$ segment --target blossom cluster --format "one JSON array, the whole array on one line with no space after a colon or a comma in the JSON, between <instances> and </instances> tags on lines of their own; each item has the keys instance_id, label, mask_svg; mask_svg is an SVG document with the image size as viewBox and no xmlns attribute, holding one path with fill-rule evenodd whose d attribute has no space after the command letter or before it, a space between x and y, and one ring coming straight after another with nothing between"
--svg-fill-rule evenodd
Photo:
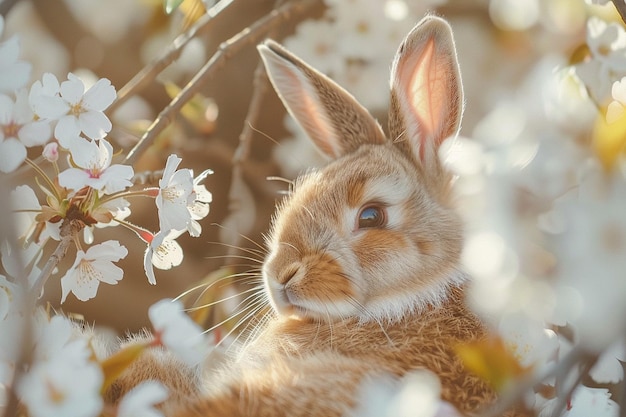
<instances>
[{"instance_id":1,"label":"blossom cluster","mask_svg":"<svg viewBox=\"0 0 626 417\"><path fill-rule=\"evenodd\" d=\"M626 30L610 1L605 6L589 5L585 34L585 55L574 59L552 59L551 65L540 64L528 75L527 88L501 101L473 130L472 139L462 138L445 149L448 164L458 176L457 188L463 213L471 227L463 257L464 265L474 278L471 296L475 310L489 320L525 373L545 388L526 396L526 404L541 416L572 416L576 415L617 416L620 409L610 391L625 379L621 362L626 358L626 284L624 280L626 244L626 179L624 172L623 87L626 82ZM517 375L510 373L511 383ZM614 13L598 13L600 9ZM536 90L540 99L533 99Z\"/></svg>"},{"instance_id":2,"label":"blossom cluster","mask_svg":"<svg viewBox=\"0 0 626 417\"><path fill-rule=\"evenodd\" d=\"M457 176L455 186L461 210L469 229L462 263L475 280L470 291L474 309L490 323L516 364L505 379L512 387L520 373L533 378L545 389L525 395L525 404L541 416L560 415L616 416L619 408L609 390L624 380L621 362L626 359L626 282L623 278L626 267L626 182L624 164L626 129L626 26L611 1L554 2L490 0L489 13L494 25L504 30L515 30L524 39L526 30L539 34L532 45L516 45L538 60L506 90L494 80L473 73L459 56L471 117L480 117L471 130L455 141L444 144L441 156ZM386 107L388 66L399 40L426 10L447 2L373 1L366 0L326 1L327 11L321 19L302 23L285 43L288 48L337 81L374 113ZM291 120L284 123L293 138L274 154L288 176L303 168L288 157L296 148L307 166L324 162ZM471 63L491 58L477 49L498 48L484 43L488 38L472 26L471 31L453 22L457 43L473 43ZM364 409L376 410L375 415L387 415L373 393L387 389L384 383L371 390ZM508 52L503 48L494 63L504 73L512 70L501 57ZM562 44L554 34L560 32L581 43ZM481 346L483 356L495 353L487 346ZM472 82L480 84L477 99ZM486 115L475 111L482 104Z\"/></svg>"},{"instance_id":3,"label":"blossom cluster","mask_svg":"<svg viewBox=\"0 0 626 417\"><path fill-rule=\"evenodd\" d=\"M96 337L63 315L51 315L34 299L42 296L51 275L60 276L63 304L71 292L81 302L94 298L101 283L114 285L123 278L124 270L115 264L128 255L128 249L116 239L96 243L96 229L123 226L145 242L144 269L149 282L156 285L154 268L169 269L182 263L183 251L175 239L185 233L197 238L203 229L198 221L208 216L212 195L202 183L211 170L195 175L191 169L179 168L182 159L173 154L168 157L158 187L135 185L133 166L116 161L118 152L109 136L113 126L105 112L117 97L116 90L105 77L88 86L72 72L62 81L49 72L31 83L31 64L20 59L19 36L15 35L0 42L0 185L12 187L6 207L11 220L3 219L10 231L0 238L0 256L0 415L8 401L10 386L29 416L97 416L103 413L120 416L161 415L153 406L167 398L167 390L160 384L151 381L141 385L124 397L115 410L105 410L102 396L119 364L111 365L111 352L103 352ZM164 300L151 307L150 318L158 337L116 353L123 363L130 363L138 353L152 346L165 345L191 367L201 362L209 345L201 329L185 314L180 301ZM130 222L131 198L148 197L155 199L160 229L156 233ZM69 269L60 268L60 259L75 254ZM0 16L0 40L4 29L4 18ZM51 258L43 259L44 251L53 251ZM24 352L34 352L27 359Z\"/></svg>"}]
</instances>

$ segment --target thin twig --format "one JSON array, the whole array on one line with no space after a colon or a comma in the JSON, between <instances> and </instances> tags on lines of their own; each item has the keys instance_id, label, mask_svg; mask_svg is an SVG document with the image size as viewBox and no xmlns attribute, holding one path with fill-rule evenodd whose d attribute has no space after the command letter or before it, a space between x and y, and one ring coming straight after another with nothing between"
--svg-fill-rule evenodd
<instances>
[{"instance_id":1,"label":"thin twig","mask_svg":"<svg viewBox=\"0 0 626 417\"><path fill-rule=\"evenodd\" d=\"M626 23L626 1L624 0L612 0L613 3L619 14L622 19L622 21Z\"/></svg>"},{"instance_id":2,"label":"thin twig","mask_svg":"<svg viewBox=\"0 0 626 417\"><path fill-rule=\"evenodd\" d=\"M226 63L228 59L237 53L246 46L252 43L257 42L270 30L294 15L301 14L316 5L321 4L322 0L298 0L286 4L282 7L271 12L234 36L221 44L213 56L170 103L167 107L163 109L139 141L126 157L123 163L132 165L135 161L152 142L156 136L162 132L180 110L196 93L205 82L212 78L217 71Z\"/></svg>"},{"instance_id":3,"label":"thin twig","mask_svg":"<svg viewBox=\"0 0 626 417\"><path fill-rule=\"evenodd\" d=\"M82 228L77 221L69 221L66 219L63 223L60 231L61 239L55 250L42 269L34 285L32 290L34 294L40 294L44 287L47 280L57 266L64 257L70 244L78 232Z\"/></svg>"},{"instance_id":4,"label":"thin twig","mask_svg":"<svg viewBox=\"0 0 626 417\"><path fill-rule=\"evenodd\" d=\"M135 93L142 89L155 79L162 71L180 56L184 47L192 39L208 30L216 17L224 10L234 2L234 0L221 0L209 9L185 32L176 37L169 47L162 55L156 58L143 68L129 81L118 91L116 98L106 111L110 114L116 108L124 102Z\"/></svg>"},{"instance_id":5,"label":"thin twig","mask_svg":"<svg viewBox=\"0 0 626 417\"><path fill-rule=\"evenodd\" d=\"M249 155L254 131L252 127L258 119L260 114L264 97L268 89L268 81L263 63L260 59L254 74L253 91L253 95L251 99L242 131L239 137L239 143L234 153L232 160L233 167L231 184L228 194L228 200L229 204L228 208L230 215L234 215L234 212L242 210L241 199L238 192L241 188L236 185L243 181L242 174L243 164ZM239 245L239 240L235 242L230 242L229 250L229 254L234 253ZM240 236L238 232L232 236Z\"/></svg>"}]
</instances>

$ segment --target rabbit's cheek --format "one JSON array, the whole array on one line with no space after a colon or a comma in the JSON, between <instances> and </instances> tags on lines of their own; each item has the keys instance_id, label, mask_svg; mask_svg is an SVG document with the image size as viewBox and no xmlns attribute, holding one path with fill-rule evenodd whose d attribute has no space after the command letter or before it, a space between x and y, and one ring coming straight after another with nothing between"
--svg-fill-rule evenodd
<instances>
[{"instance_id":1,"label":"rabbit's cheek","mask_svg":"<svg viewBox=\"0 0 626 417\"><path fill-rule=\"evenodd\" d=\"M377 229L372 229L364 232L354 246L354 250L357 257L360 261L363 269L370 269L379 267L389 260L391 254L394 254L393 259L397 261L395 254L405 251L409 245L405 237L402 233L391 230Z\"/></svg>"}]
</instances>

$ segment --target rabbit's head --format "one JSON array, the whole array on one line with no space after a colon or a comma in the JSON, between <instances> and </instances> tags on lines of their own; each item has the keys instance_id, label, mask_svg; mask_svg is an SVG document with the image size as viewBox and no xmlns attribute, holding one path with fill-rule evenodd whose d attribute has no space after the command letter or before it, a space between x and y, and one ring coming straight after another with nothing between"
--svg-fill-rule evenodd
<instances>
[{"instance_id":1,"label":"rabbit's head","mask_svg":"<svg viewBox=\"0 0 626 417\"><path fill-rule=\"evenodd\" d=\"M398 49L392 67L388 138L374 118L346 91L274 42L268 41L258 47L272 84L290 113L322 152L333 160L322 169L310 172L296 180L291 194L279 207L267 240L269 251L263 267L263 279L273 307L280 314L329 321L358 316L361 320L392 320L445 299L448 287L464 281L458 265L462 242L462 226L450 203L450 177L437 157L441 141L458 133L463 107L463 94L453 38L449 25L440 18L428 15L411 31Z\"/></svg>"}]
</instances>

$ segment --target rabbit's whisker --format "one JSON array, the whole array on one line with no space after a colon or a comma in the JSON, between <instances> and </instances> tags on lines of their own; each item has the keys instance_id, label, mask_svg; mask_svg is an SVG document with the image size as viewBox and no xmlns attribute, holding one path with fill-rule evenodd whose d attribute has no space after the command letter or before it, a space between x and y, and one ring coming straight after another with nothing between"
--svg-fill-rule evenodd
<instances>
[{"instance_id":1,"label":"rabbit's whisker","mask_svg":"<svg viewBox=\"0 0 626 417\"><path fill-rule=\"evenodd\" d=\"M237 231L238 236L247 241L251 243L257 247L262 251L266 251L266 248L247 236L238 232ZM229 230L228 229L222 225L218 223L213 223L212 224L225 230Z\"/></svg>"}]
</instances>

